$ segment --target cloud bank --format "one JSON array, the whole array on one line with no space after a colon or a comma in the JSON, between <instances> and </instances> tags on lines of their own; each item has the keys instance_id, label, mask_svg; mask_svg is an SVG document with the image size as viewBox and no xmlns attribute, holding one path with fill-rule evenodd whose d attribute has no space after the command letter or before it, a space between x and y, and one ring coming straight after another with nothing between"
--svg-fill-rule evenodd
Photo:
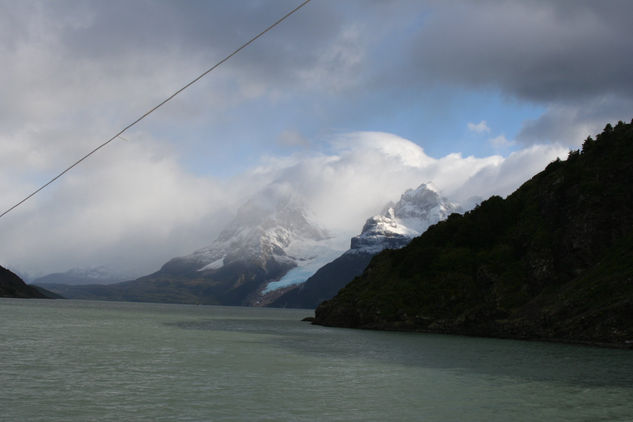
<instances>
[{"instance_id":1,"label":"cloud bank","mask_svg":"<svg viewBox=\"0 0 633 422\"><path fill-rule=\"evenodd\" d=\"M341 135L330 140L332 152L328 154L309 152L263 158L259 165L228 181L219 181L209 177L191 175L179 165L167 147L162 153L149 152L144 143L153 141L149 139L136 143L124 141L97 158L90 169L80 168L45 194L35 199L17 213L7 216L0 228L0 253L4 263L24 272L35 274L65 270L72 267L106 265L136 275L150 273L171 257L186 254L211 242L222 228L233 216L238 206L254 194L272 184L284 186L305 202L318 223L347 242L348 237L359 232L365 220L379 211L387 202L396 200L407 189L431 180L447 197L466 204L473 196L485 198L493 194L506 195L556 157L567 155L567 149L557 146L534 146L504 158L500 156L477 158L452 154L439 158L429 157L418 144L392 134L375 132L357 132ZM5 185L3 194L11 193Z\"/></svg>"}]
</instances>

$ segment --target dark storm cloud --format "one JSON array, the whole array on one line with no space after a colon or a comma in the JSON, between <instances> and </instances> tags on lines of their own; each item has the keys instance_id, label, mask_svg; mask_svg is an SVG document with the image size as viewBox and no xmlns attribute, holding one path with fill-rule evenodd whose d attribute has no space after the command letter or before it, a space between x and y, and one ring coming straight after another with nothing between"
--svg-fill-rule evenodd
<instances>
[{"instance_id":1,"label":"dark storm cloud","mask_svg":"<svg viewBox=\"0 0 633 422\"><path fill-rule=\"evenodd\" d=\"M385 92L404 104L431 85L442 84L470 89L493 89L508 97L529 101L559 113L565 107L569 116L579 107L595 106L597 118L627 118L614 112L616 102L633 98L633 27L629 21L633 13L633 2L624 0L594 1L425 1L345 1L321 0L314 1L243 54L237 56L224 66L237 84L254 83L281 91L312 90L322 91ZM298 4L296 0L264 1L246 0L238 2L119 0L105 1L7 2L1 2L0 30L5 48L24 38L50 37L52 33L59 37L60 53L69 59L103 63L140 63L130 71L146 74L174 66L173 61L185 61L192 75L217 61L258 31ZM550 114L541 122L529 122L520 138L525 141L538 136L537 127L545 128L556 115ZM598 98L611 98L615 103L600 102ZM111 73L121 71L112 64Z\"/></svg>"},{"instance_id":2,"label":"dark storm cloud","mask_svg":"<svg viewBox=\"0 0 633 422\"><path fill-rule=\"evenodd\" d=\"M165 67L173 65L169 61L175 57L186 57L210 66L297 5L297 0L287 0L271 2L251 1L230 2L188 1L115 1L66 1L42 4L42 15L57 17L64 23L60 33L60 43L71 58L87 60L109 60L165 53ZM334 12L331 6L314 1L262 40L250 47L248 54L240 54L225 65L241 75L262 80L275 80L292 78L298 71L315 67L325 48L337 40L344 25L343 16Z\"/></svg>"},{"instance_id":3,"label":"dark storm cloud","mask_svg":"<svg viewBox=\"0 0 633 422\"><path fill-rule=\"evenodd\" d=\"M31 5L33 15L41 15L45 23L57 22L52 31L59 34L59 44L70 59L95 61L135 59L139 56L165 53L164 67L171 66L170 60L179 57L197 61L200 66L210 66L300 3L299 0L260 1L256 0L228 1L152 1L148 0L76 1L65 0ZM226 64L236 77L269 83L288 89L366 89L368 81L375 78L376 68L383 67L384 40L400 30L403 23L426 11L425 3L406 0L352 0L344 2L332 0L319 0L310 3L280 26ZM50 31L42 31L43 36L49 36ZM24 23L18 23L15 28L24 27Z\"/></svg>"},{"instance_id":4,"label":"dark storm cloud","mask_svg":"<svg viewBox=\"0 0 633 422\"><path fill-rule=\"evenodd\" d=\"M571 136L576 146L588 136L593 136L601 131L607 122L615 122L619 120L629 121L633 114L633 99L615 98L607 96L582 102L580 107L565 105L554 105L549 108L546 113L534 120L525 121L517 137L517 141L528 144L538 143L545 139L564 144Z\"/></svg>"},{"instance_id":5,"label":"dark storm cloud","mask_svg":"<svg viewBox=\"0 0 633 422\"><path fill-rule=\"evenodd\" d=\"M458 2L442 3L431 12L427 21L419 33L412 49L415 67L428 79L479 87L495 87L510 95L537 102L565 101L609 94L633 96L633 29L628 18L633 15L633 1L572 2L518 1L486 2Z\"/></svg>"}]
</instances>

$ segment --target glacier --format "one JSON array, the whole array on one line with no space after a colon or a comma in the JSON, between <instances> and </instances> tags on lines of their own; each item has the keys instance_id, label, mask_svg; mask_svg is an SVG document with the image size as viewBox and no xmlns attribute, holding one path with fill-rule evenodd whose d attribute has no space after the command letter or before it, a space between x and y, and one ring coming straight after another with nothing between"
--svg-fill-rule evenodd
<instances>
[{"instance_id":1,"label":"glacier","mask_svg":"<svg viewBox=\"0 0 633 422\"><path fill-rule=\"evenodd\" d=\"M262 294L267 294L276 290L305 282L311 276L320 268L324 265L333 260L344 252L343 239L335 237L318 242L311 241L295 242L285 252L294 259L296 266L288 271L280 280L270 282L262 291Z\"/></svg>"}]
</instances>

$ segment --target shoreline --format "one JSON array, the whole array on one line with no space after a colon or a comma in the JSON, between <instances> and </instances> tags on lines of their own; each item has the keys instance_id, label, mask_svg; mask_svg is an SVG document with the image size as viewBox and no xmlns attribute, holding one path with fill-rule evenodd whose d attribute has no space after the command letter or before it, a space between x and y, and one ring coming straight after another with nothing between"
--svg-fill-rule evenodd
<instances>
[{"instance_id":1,"label":"shoreline","mask_svg":"<svg viewBox=\"0 0 633 422\"><path fill-rule=\"evenodd\" d=\"M633 350L633 340L622 343L618 342L611 342L569 339L553 337L525 336L510 336L475 334L473 333L454 331L419 329L402 327L352 327L340 325L327 324L318 321L314 317L306 317L303 321L308 321L309 318L311 324L325 327L377 331L430 334L447 335L480 338L487 338L505 340L515 340L533 342L539 342L565 344L590 347L594 347L625 350Z\"/></svg>"}]
</instances>

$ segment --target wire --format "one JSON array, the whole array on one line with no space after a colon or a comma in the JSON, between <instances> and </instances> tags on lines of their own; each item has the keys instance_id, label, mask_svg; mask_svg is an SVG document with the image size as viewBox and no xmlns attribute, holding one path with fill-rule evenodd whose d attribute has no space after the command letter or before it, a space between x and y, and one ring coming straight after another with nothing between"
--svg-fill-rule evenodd
<instances>
[{"instance_id":1,"label":"wire","mask_svg":"<svg viewBox=\"0 0 633 422\"><path fill-rule=\"evenodd\" d=\"M3 212L0 216L1 218L19 206L44 189L83 161L110 143L117 138L126 139L121 137L122 134L158 109L195 83L240 52L269 31L281 23L312 0L305 0L299 5L245 43L231 53L181 88L176 91L168 97L131 123L126 126L116 134L109 139L86 154L78 160L20 201Z\"/></svg>"}]
</instances>

